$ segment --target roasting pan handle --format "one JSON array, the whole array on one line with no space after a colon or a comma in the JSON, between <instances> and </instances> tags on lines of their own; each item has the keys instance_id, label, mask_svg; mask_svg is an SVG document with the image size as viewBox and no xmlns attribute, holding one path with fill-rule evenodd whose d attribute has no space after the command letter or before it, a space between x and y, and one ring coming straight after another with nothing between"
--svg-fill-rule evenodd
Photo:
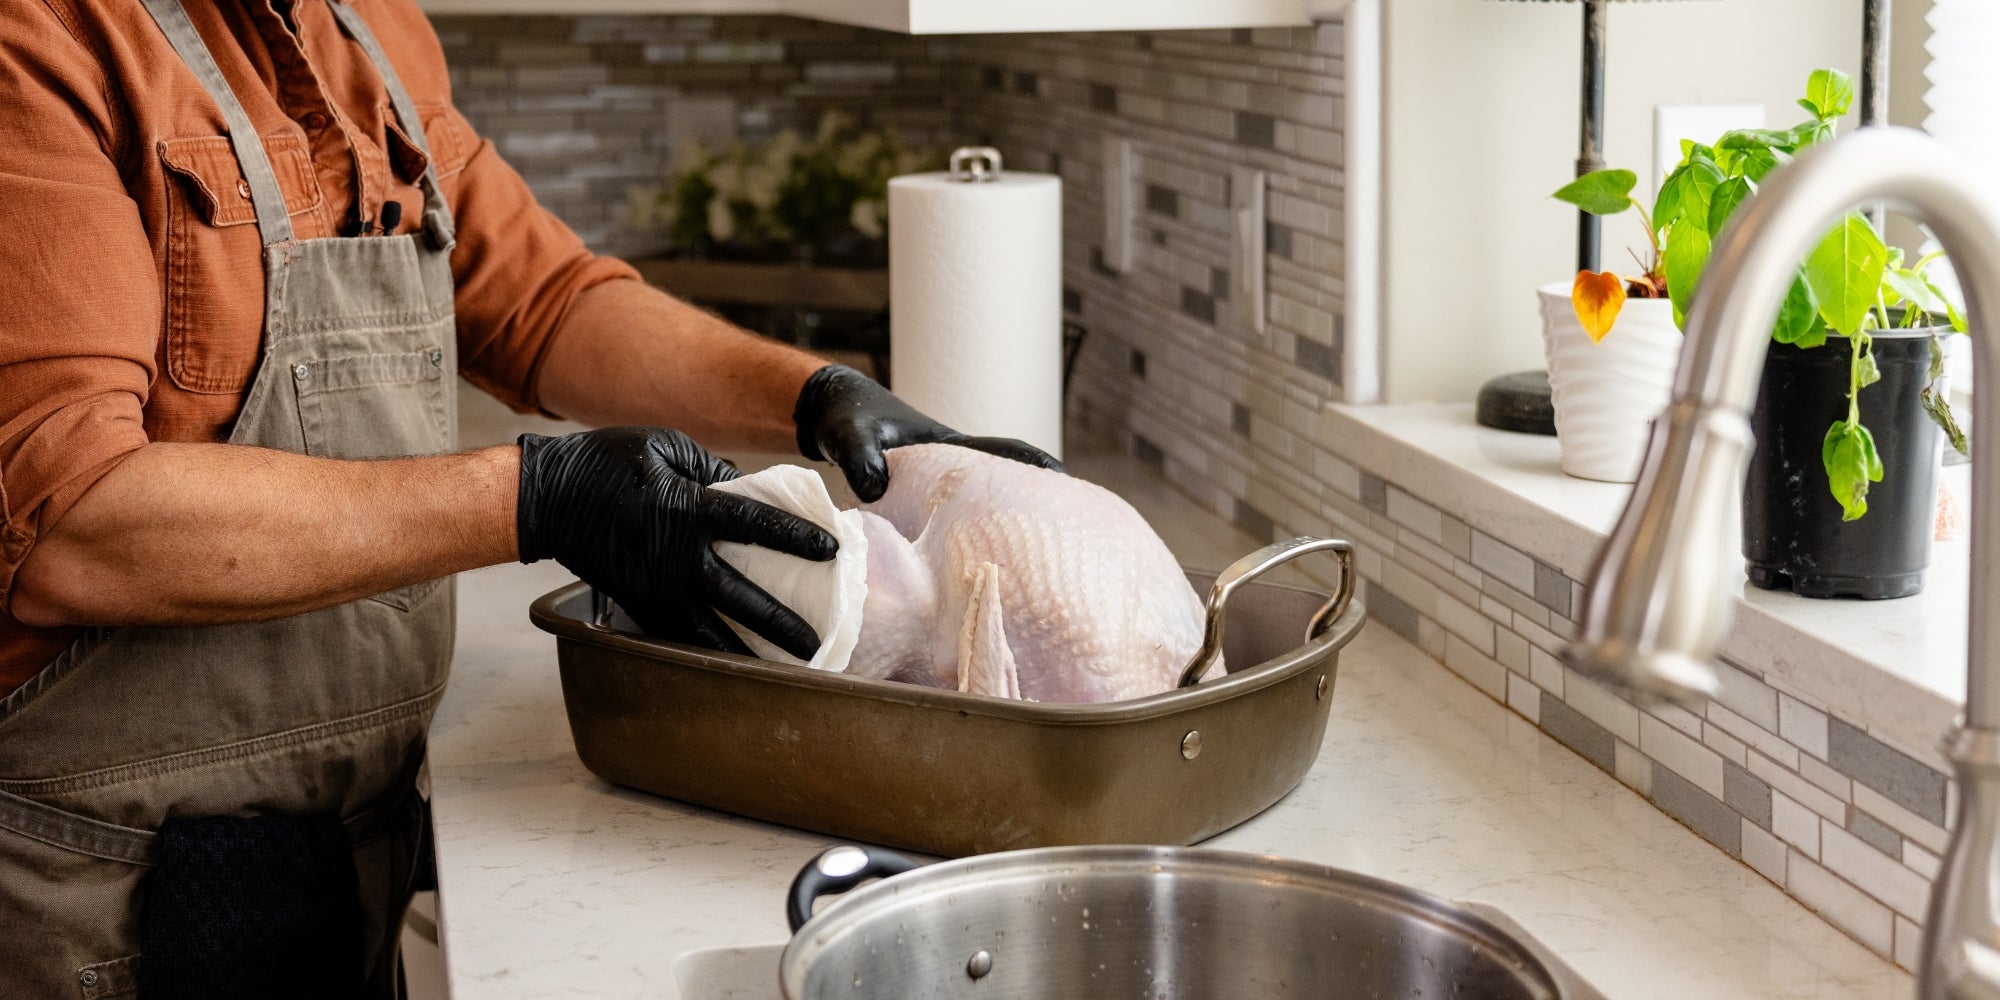
<instances>
[{"instance_id":1,"label":"roasting pan handle","mask_svg":"<svg viewBox=\"0 0 2000 1000\"><path fill-rule=\"evenodd\" d=\"M1237 588L1282 564L1307 554L1325 551L1333 552L1339 563L1339 574L1333 595L1313 616L1306 635L1307 642L1318 638L1348 609L1356 587L1352 543L1342 539L1300 537L1266 546L1240 559L1217 576L1207 599L1205 631L1202 646L1184 670L1178 687L1194 686L1222 654L1226 620L1225 609L1227 601Z\"/></svg>"},{"instance_id":2,"label":"roasting pan handle","mask_svg":"<svg viewBox=\"0 0 2000 1000\"><path fill-rule=\"evenodd\" d=\"M844 893L869 880L894 876L922 867L922 863L895 853L878 848L847 845L828 849L817 856L799 872L788 891L787 918L790 929L795 933L812 917L815 902L823 897Z\"/></svg>"}]
</instances>

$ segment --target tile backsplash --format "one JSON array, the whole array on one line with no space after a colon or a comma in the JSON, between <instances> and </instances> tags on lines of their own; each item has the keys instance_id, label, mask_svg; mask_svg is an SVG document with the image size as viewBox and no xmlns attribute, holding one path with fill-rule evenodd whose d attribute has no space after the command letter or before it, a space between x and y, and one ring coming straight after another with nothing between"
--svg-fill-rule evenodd
<instances>
[{"instance_id":1,"label":"tile backsplash","mask_svg":"<svg viewBox=\"0 0 2000 1000\"><path fill-rule=\"evenodd\" d=\"M650 252L659 239L627 223L627 189L658 182L683 142L763 137L785 127L808 127L829 107L894 126L921 143L997 145L1013 169L1046 170L1064 178L1064 316L1086 333L1069 400L1074 418L1120 442L1202 503L1258 537L1332 533L1355 539L1374 617L1882 955L1910 967L1953 793L1944 775L1920 756L1883 742L1747 663L1726 665L1723 695L1700 712L1636 706L1564 667L1558 657L1582 601L1582 585L1528 551L1489 536L1426 500L1398 467L1361 468L1321 434L1323 405L1338 396L1346 349L1342 25L1266 30L915 38L786 18L580 17L437 17L463 111L527 177L541 199L604 253ZM1266 325L1257 330L1233 274L1234 217L1244 167L1265 177ZM1106 135L1131 139L1137 157L1130 270L1105 266L1103 159Z\"/></svg>"},{"instance_id":2,"label":"tile backsplash","mask_svg":"<svg viewBox=\"0 0 2000 1000\"><path fill-rule=\"evenodd\" d=\"M945 145L959 134L951 111L941 102L953 43L785 17L591 16L438 16L432 18L451 68L455 102L474 127L527 179L540 202L560 216L599 252L630 255L661 249L658 233L629 224L628 192L661 183L681 147L696 140L712 149L734 139L755 141L791 127L810 133L824 111L837 110L868 123L892 126L915 143Z\"/></svg>"}]
</instances>

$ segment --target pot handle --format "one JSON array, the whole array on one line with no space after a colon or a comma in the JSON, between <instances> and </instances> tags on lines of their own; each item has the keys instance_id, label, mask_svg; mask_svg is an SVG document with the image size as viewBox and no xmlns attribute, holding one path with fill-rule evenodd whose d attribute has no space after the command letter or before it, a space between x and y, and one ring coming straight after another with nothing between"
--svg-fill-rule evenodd
<instances>
[{"instance_id":1,"label":"pot handle","mask_svg":"<svg viewBox=\"0 0 2000 1000\"><path fill-rule=\"evenodd\" d=\"M1299 537L1263 547L1238 560L1216 577L1206 602L1206 620L1203 644L1182 673L1178 688L1194 686L1222 654L1226 603L1237 588L1276 567L1306 554L1325 551L1334 552L1339 564L1339 573L1334 593L1312 618L1305 639L1309 642L1324 634L1348 608L1356 588L1353 547L1347 540L1312 537Z\"/></svg>"},{"instance_id":2,"label":"pot handle","mask_svg":"<svg viewBox=\"0 0 2000 1000\"><path fill-rule=\"evenodd\" d=\"M787 904L787 918L790 929L795 933L812 917L815 902L827 896L844 893L872 879L892 877L922 867L922 863L880 848L844 845L826 850L817 856L800 871L790 886Z\"/></svg>"}]
</instances>

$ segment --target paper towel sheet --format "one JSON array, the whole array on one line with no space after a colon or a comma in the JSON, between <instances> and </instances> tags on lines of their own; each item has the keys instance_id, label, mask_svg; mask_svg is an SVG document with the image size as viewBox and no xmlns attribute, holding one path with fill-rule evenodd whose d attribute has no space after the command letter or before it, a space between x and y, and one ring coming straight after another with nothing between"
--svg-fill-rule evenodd
<instances>
[{"instance_id":1,"label":"paper towel sheet","mask_svg":"<svg viewBox=\"0 0 2000 1000\"><path fill-rule=\"evenodd\" d=\"M837 509L819 475L810 469L793 465L782 465L713 486L719 491L742 495L801 516L833 534L840 547L832 562L814 562L762 547L717 541L714 548L722 559L805 619L820 634L822 645L811 661L800 661L725 616L725 620L759 658L835 672L845 672L859 635L867 592L868 543L860 511Z\"/></svg>"},{"instance_id":2,"label":"paper towel sheet","mask_svg":"<svg viewBox=\"0 0 2000 1000\"><path fill-rule=\"evenodd\" d=\"M942 173L905 175L889 182L892 388L914 407L967 434L1016 437L1060 457L1062 413L1061 184L1053 175L1003 171L995 181L963 182Z\"/></svg>"}]
</instances>

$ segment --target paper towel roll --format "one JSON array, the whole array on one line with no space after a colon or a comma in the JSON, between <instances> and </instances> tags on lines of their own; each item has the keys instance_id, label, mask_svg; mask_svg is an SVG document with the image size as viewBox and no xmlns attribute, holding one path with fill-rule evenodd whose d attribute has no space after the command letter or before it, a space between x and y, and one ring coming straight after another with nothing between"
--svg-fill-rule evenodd
<instances>
[{"instance_id":1,"label":"paper towel roll","mask_svg":"<svg viewBox=\"0 0 2000 1000\"><path fill-rule=\"evenodd\" d=\"M900 176L889 181L889 224L892 382L895 392L918 409L967 434L1018 437L1060 458L1062 421L1061 244L1061 185L1055 175L1005 172L988 181L962 181L942 172Z\"/></svg>"}]
</instances>

